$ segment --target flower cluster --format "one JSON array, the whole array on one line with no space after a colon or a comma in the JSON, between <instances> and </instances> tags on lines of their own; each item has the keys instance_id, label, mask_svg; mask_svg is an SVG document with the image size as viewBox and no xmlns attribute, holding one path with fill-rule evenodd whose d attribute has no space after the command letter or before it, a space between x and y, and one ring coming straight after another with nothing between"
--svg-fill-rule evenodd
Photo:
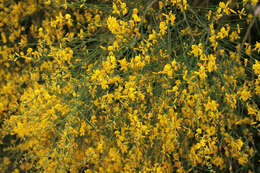
<instances>
[{"instance_id":1,"label":"flower cluster","mask_svg":"<svg viewBox=\"0 0 260 173\"><path fill-rule=\"evenodd\" d=\"M248 6L255 8L258 0L251 0L218 2L208 1L199 7L186 0L156 0L152 1L100 0L93 1L79 0L29 0L25 1L9 0L0 0L0 87L0 170L4 172L72 172L180 172L256 172L259 168L259 145L260 97L260 43L249 39L250 31L257 18ZM202 6L208 3L211 8Z\"/></svg>"}]
</instances>

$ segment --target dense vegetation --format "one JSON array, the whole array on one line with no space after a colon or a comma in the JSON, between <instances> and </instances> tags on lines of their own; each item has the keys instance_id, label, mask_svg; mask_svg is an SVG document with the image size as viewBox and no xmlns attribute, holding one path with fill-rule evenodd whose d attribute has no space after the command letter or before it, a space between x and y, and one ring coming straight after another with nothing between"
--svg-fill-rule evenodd
<instances>
[{"instance_id":1,"label":"dense vegetation","mask_svg":"<svg viewBox=\"0 0 260 173\"><path fill-rule=\"evenodd\" d=\"M256 0L201 1L171 0L0 0L0 166L0 172L24 173L29 172L85 173L92 172L244 172L259 172L260 148L259 142L260 132L260 47L258 26L260 15Z\"/></svg>"}]
</instances>

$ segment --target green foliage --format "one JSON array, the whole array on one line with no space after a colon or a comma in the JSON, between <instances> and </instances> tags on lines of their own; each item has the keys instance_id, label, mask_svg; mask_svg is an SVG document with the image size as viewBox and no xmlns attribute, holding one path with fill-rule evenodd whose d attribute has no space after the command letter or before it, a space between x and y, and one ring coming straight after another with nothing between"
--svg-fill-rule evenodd
<instances>
[{"instance_id":1,"label":"green foliage","mask_svg":"<svg viewBox=\"0 0 260 173\"><path fill-rule=\"evenodd\" d=\"M0 95L0 162L0 169L4 172L140 172L259 172L259 126L260 66L259 61L260 43L252 36L260 17L256 12L258 0L220 2L216 1L158 0L145 1L107 0L92 1L88 0L47 0L9 1L1 0L0 5L0 31L1 35L0 46L0 85L2 89Z\"/></svg>"}]
</instances>

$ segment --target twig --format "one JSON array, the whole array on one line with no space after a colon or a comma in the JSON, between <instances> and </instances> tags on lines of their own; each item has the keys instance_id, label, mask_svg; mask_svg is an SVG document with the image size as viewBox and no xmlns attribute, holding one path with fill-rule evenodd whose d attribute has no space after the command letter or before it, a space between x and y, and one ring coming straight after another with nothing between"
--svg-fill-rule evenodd
<instances>
[{"instance_id":1,"label":"twig","mask_svg":"<svg viewBox=\"0 0 260 173\"><path fill-rule=\"evenodd\" d=\"M254 24L256 19L256 17L254 17L254 18L251 22L247 30L242 42L241 46L239 50L239 55L241 55L241 50L243 47L243 46L245 43L247 39Z\"/></svg>"},{"instance_id":2,"label":"twig","mask_svg":"<svg viewBox=\"0 0 260 173\"><path fill-rule=\"evenodd\" d=\"M141 20L138 26L138 32L140 30L141 26L143 23L147 12L156 1L159 1L157 0L152 0L150 4L149 2L149 4L145 10ZM137 34L136 34L134 39L134 43L133 41L132 46L135 46L137 38Z\"/></svg>"},{"instance_id":3,"label":"twig","mask_svg":"<svg viewBox=\"0 0 260 173\"><path fill-rule=\"evenodd\" d=\"M193 38L191 27L187 19L186 13L184 9L183 0L181 1L182 3L182 10L181 10L183 14L184 18L185 21L189 29L189 31L193 41L195 41L194 36Z\"/></svg>"},{"instance_id":4,"label":"twig","mask_svg":"<svg viewBox=\"0 0 260 173\"><path fill-rule=\"evenodd\" d=\"M188 9L188 10L193 13L197 20L202 26L207 27L205 24L203 24L197 15L195 11L191 8Z\"/></svg>"},{"instance_id":5,"label":"twig","mask_svg":"<svg viewBox=\"0 0 260 173\"><path fill-rule=\"evenodd\" d=\"M206 25L202 22L201 21L194 10L191 8L188 9L188 10L193 13L195 17L202 27L207 28L207 26L208 25ZM207 34L207 36L206 40L205 45L207 45L209 38L209 34ZM208 30L209 29L207 29L207 30Z\"/></svg>"}]
</instances>

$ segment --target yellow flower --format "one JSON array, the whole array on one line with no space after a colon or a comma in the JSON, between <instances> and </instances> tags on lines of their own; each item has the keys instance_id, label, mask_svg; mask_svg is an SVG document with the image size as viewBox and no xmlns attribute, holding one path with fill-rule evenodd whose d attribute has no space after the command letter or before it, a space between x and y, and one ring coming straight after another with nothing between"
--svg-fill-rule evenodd
<instances>
[{"instance_id":1,"label":"yellow flower","mask_svg":"<svg viewBox=\"0 0 260 173\"><path fill-rule=\"evenodd\" d=\"M200 45L192 45L192 49L191 53L196 57L197 57L203 53L203 49L201 48L203 48L201 43L198 44Z\"/></svg>"},{"instance_id":2,"label":"yellow flower","mask_svg":"<svg viewBox=\"0 0 260 173\"><path fill-rule=\"evenodd\" d=\"M247 43L245 43L246 47L246 51L245 49L246 54L250 56L251 54L252 48L251 50L251 45L250 45Z\"/></svg>"},{"instance_id":3,"label":"yellow flower","mask_svg":"<svg viewBox=\"0 0 260 173\"><path fill-rule=\"evenodd\" d=\"M229 36L231 41L233 42L241 37L238 35L236 31L232 32Z\"/></svg>"},{"instance_id":4,"label":"yellow flower","mask_svg":"<svg viewBox=\"0 0 260 173\"><path fill-rule=\"evenodd\" d=\"M96 23L100 22L101 18L102 17L98 14L96 15L95 15L94 19Z\"/></svg>"},{"instance_id":5,"label":"yellow flower","mask_svg":"<svg viewBox=\"0 0 260 173\"><path fill-rule=\"evenodd\" d=\"M218 69L217 68L217 67L215 62L216 58L213 54L210 54L209 56L208 67L208 71L211 72Z\"/></svg>"},{"instance_id":6,"label":"yellow flower","mask_svg":"<svg viewBox=\"0 0 260 173\"><path fill-rule=\"evenodd\" d=\"M227 2L226 5L224 2L220 2L219 5L219 7L217 11L219 13L221 13L222 10L225 14L229 15L231 10L232 9L228 8L228 6L230 3L231 2Z\"/></svg>"},{"instance_id":7,"label":"yellow flower","mask_svg":"<svg viewBox=\"0 0 260 173\"><path fill-rule=\"evenodd\" d=\"M228 36L228 34L229 30L224 27L223 26L220 30L220 32L218 32L217 37L218 38L222 39Z\"/></svg>"},{"instance_id":8,"label":"yellow flower","mask_svg":"<svg viewBox=\"0 0 260 173\"><path fill-rule=\"evenodd\" d=\"M245 165L247 163L248 159L248 154L242 154L238 159L238 163L241 165Z\"/></svg>"},{"instance_id":9,"label":"yellow flower","mask_svg":"<svg viewBox=\"0 0 260 173\"><path fill-rule=\"evenodd\" d=\"M4 157L3 160L4 165L7 166L11 163L11 162L8 157Z\"/></svg>"},{"instance_id":10,"label":"yellow flower","mask_svg":"<svg viewBox=\"0 0 260 173\"><path fill-rule=\"evenodd\" d=\"M128 67L128 61L127 63L126 58L121 59L123 60L119 60L119 62L121 66L120 70L127 71L128 71L127 65Z\"/></svg>"},{"instance_id":11,"label":"yellow flower","mask_svg":"<svg viewBox=\"0 0 260 173\"><path fill-rule=\"evenodd\" d=\"M132 16L135 22L140 22L141 20L141 19L138 15L138 9L136 8L132 10L134 11L133 12Z\"/></svg>"},{"instance_id":12,"label":"yellow flower","mask_svg":"<svg viewBox=\"0 0 260 173\"><path fill-rule=\"evenodd\" d=\"M150 42L151 40L154 45L157 41L156 38L157 38L157 34L155 30L152 30L152 34L149 34L148 39Z\"/></svg>"},{"instance_id":13,"label":"yellow flower","mask_svg":"<svg viewBox=\"0 0 260 173\"><path fill-rule=\"evenodd\" d=\"M4 44L7 43L7 40L4 32L1 32L2 41Z\"/></svg>"},{"instance_id":14,"label":"yellow flower","mask_svg":"<svg viewBox=\"0 0 260 173\"><path fill-rule=\"evenodd\" d=\"M238 91L239 96L240 94L240 99L243 99L241 100L246 101L252 96L250 90L247 89L249 88L245 86L241 89L239 90L241 91Z\"/></svg>"},{"instance_id":15,"label":"yellow flower","mask_svg":"<svg viewBox=\"0 0 260 173\"><path fill-rule=\"evenodd\" d=\"M217 104L215 100L212 100L212 101L209 99L207 104L205 106L205 111L209 111L207 110L213 111L217 111L218 104Z\"/></svg>"},{"instance_id":16,"label":"yellow flower","mask_svg":"<svg viewBox=\"0 0 260 173\"><path fill-rule=\"evenodd\" d=\"M242 16L246 16L245 9L243 7L242 10L238 10L239 18L242 19Z\"/></svg>"},{"instance_id":17,"label":"yellow flower","mask_svg":"<svg viewBox=\"0 0 260 173\"><path fill-rule=\"evenodd\" d=\"M259 0L251 0L251 4L254 8L256 6Z\"/></svg>"},{"instance_id":18,"label":"yellow flower","mask_svg":"<svg viewBox=\"0 0 260 173\"><path fill-rule=\"evenodd\" d=\"M170 11L169 16L170 16L171 26L173 26L176 18L174 14L172 14L172 11Z\"/></svg>"},{"instance_id":19,"label":"yellow flower","mask_svg":"<svg viewBox=\"0 0 260 173\"><path fill-rule=\"evenodd\" d=\"M11 173L18 173L21 172L17 169L16 169Z\"/></svg>"},{"instance_id":20,"label":"yellow flower","mask_svg":"<svg viewBox=\"0 0 260 173\"><path fill-rule=\"evenodd\" d=\"M254 50L257 50L258 53L260 53L260 43L258 42L256 42Z\"/></svg>"},{"instance_id":21,"label":"yellow flower","mask_svg":"<svg viewBox=\"0 0 260 173\"><path fill-rule=\"evenodd\" d=\"M204 80L207 76L206 71L204 66L200 66L200 68L198 72L195 72L195 74L199 75L200 79Z\"/></svg>"},{"instance_id":22,"label":"yellow flower","mask_svg":"<svg viewBox=\"0 0 260 173\"><path fill-rule=\"evenodd\" d=\"M171 70L171 65L169 64L167 64L164 66L164 70L163 71L167 73L167 72Z\"/></svg>"},{"instance_id":23,"label":"yellow flower","mask_svg":"<svg viewBox=\"0 0 260 173\"><path fill-rule=\"evenodd\" d=\"M222 158L218 156L216 157L212 160L212 162L213 164L219 167L221 168L219 169L223 169L224 162Z\"/></svg>"},{"instance_id":24,"label":"yellow flower","mask_svg":"<svg viewBox=\"0 0 260 173\"><path fill-rule=\"evenodd\" d=\"M115 2L114 4L113 2L113 12L111 13L120 15L120 11L118 9Z\"/></svg>"},{"instance_id":25,"label":"yellow flower","mask_svg":"<svg viewBox=\"0 0 260 173\"><path fill-rule=\"evenodd\" d=\"M120 26L117 21L115 17L113 17L109 16L107 20L108 29L114 34L116 34L117 33L119 28L120 28Z\"/></svg>"},{"instance_id":26,"label":"yellow flower","mask_svg":"<svg viewBox=\"0 0 260 173\"><path fill-rule=\"evenodd\" d=\"M128 12L127 8L126 3L121 3L121 8L123 11L123 15L126 15Z\"/></svg>"},{"instance_id":27,"label":"yellow flower","mask_svg":"<svg viewBox=\"0 0 260 173\"><path fill-rule=\"evenodd\" d=\"M212 13L212 11L210 9L206 16L208 20L210 20Z\"/></svg>"},{"instance_id":28,"label":"yellow flower","mask_svg":"<svg viewBox=\"0 0 260 173\"><path fill-rule=\"evenodd\" d=\"M168 27L167 28L166 22L162 21L161 23L160 21L159 29L160 27L160 32L161 36L165 35L166 31Z\"/></svg>"},{"instance_id":29,"label":"yellow flower","mask_svg":"<svg viewBox=\"0 0 260 173\"><path fill-rule=\"evenodd\" d=\"M173 70L171 64L166 64L164 67L162 74L163 73L167 74L170 78L171 77L173 76Z\"/></svg>"},{"instance_id":30,"label":"yellow flower","mask_svg":"<svg viewBox=\"0 0 260 173\"><path fill-rule=\"evenodd\" d=\"M132 16L135 22L140 22L141 20L141 19L137 14L133 14Z\"/></svg>"},{"instance_id":31,"label":"yellow flower","mask_svg":"<svg viewBox=\"0 0 260 173\"><path fill-rule=\"evenodd\" d=\"M260 64L256 59L256 62L253 66L254 73L258 75L260 75Z\"/></svg>"}]
</instances>

